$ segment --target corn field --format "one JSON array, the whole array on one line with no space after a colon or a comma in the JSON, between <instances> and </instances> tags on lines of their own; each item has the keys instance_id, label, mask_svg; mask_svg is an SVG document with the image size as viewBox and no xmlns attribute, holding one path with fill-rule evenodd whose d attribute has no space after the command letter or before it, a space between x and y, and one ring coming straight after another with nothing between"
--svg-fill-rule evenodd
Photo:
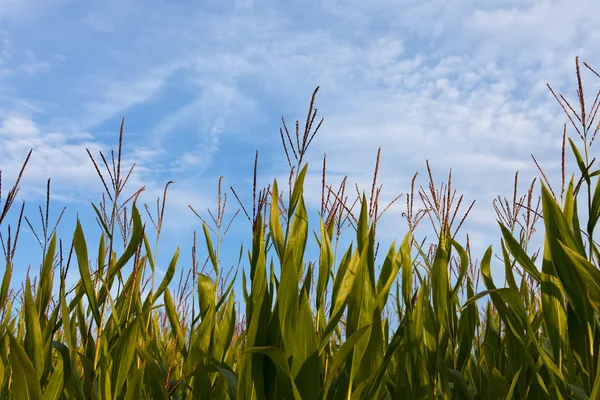
<instances>
[{"instance_id":1,"label":"corn field","mask_svg":"<svg viewBox=\"0 0 600 400\"><path fill-rule=\"evenodd\" d=\"M564 127L560 188L540 169L540 176L521 197L516 174L514 198L494 201L501 239L495 251L491 246L481 255L472 255L469 240L459 243L459 232L470 210L452 187L452 178L436 187L430 169L428 186L415 189L416 176L405 198L407 233L399 242L381 250L376 235L378 221L388 208L380 209L377 161L370 194L361 193L350 202L345 178L336 189L328 183L324 158L321 211L309 220L318 222L318 230L311 230L303 192L308 169L304 157L323 120L315 125L314 92L303 133L298 122L291 135L284 120L280 135L291 173L285 191L276 180L257 192L255 163L252 209L247 211L232 187L241 208L232 216L246 215L251 225L251 247L240 250L237 273L221 264L221 243L230 225L224 218L226 198L219 181L218 210L205 219L191 207L200 220L202 247L194 242L192 267L185 271L178 269L179 249L166 267L159 266L157 255L168 187L154 217L146 205L147 219L136 201L143 188L125 198L124 189L132 171L121 171L123 124L116 156L95 158L87 151L104 189L101 201L93 205L101 233L98 244L88 240L79 221L65 246L49 223L50 181L46 209L40 208L43 228L36 236L44 249L38 272L18 285L12 279L17 241L22 223L36 231L21 209L15 229L5 222L18 193L22 172L3 200L0 217L6 265L0 290L0 399L10 399L442 399L600 399L600 251L593 234L600 217L600 170L590 149L600 125L595 118L600 105L598 94L589 108L584 95L580 65L577 58L577 101L574 106L549 87L571 125ZM436 239L431 243L417 240L418 225L430 222ZM492 264L495 252L504 267L504 282L493 281ZM537 222L540 226L542 248L533 250L531 241ZM567 178L566 153L572 153L577 172ZM77 284L67 286L68 273L77 273ZM314 240L319 254L307 252L307 243ZM206 255L207 263L201 269L196 256ZM347 241L341 233L349 227L353 240ZM415 197L426 207L415 211ZM583 63L596 80L600 75Z\"/></svg>"}]
</instances>

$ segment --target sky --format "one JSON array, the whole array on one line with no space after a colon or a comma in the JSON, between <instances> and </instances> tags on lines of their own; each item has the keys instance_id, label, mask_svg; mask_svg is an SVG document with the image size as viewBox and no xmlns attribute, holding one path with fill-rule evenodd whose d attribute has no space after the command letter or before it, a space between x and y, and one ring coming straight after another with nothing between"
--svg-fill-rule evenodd
<instances>
[{"instance_id":1,"label":"sky","mask_svg":"<svg viewBox=\"0 0 600 400\"><path fill-rule=\"evenodd\" d=\"M309 148L306 202L314 217L320 206L321 162L326 152L329 184L338 185L343 177L369 192L378 147L382 149L379 173L383 204L409 189L414 172L419 172L417 186L427 186L425 160L429 160L436 182L443 181L452 167L454 188L465 195L465 205L477 200L467 223L475 256L479 258L490 243L499 252L499 231L491 201L498 196L512 196L515 171L519 170L522 193L538 172L530 156L534 154L555 186L560 186L560 150L563 125L567 120L546 86L547 82L570 99L576 99L575 56L600 69L600 28L596 22L600 3L591 0L433 1L351 0L292 1L214 0L76 1L70 0L0 0L0 162L4 195L30 148L35 149L22 181L17 207L25 200L25 214L39 223L37 207L45 202L46 180L52 178L51 221L55 220L63 207L68 208L58 233L68 243L78 216L88 236L98 237L90 201L97 201L103 189L87 153L116 149L121 118L125 117L124 166L137 163L126 193L147 186L142 199L152 205L170 180L161 250L165 263L181 245L180 267L189 268L193 230L201 231L200 221L188 210L191 205L208 219L207 208L215 209L219 176L228 195L228 216L236 210L236 203L228 188L233 186L247 206L251 203L252 171L256 149L259 153L258 184L264 187L276 177L284 184L287 180L287 164L279 136L282 115L292 127L295 120L305 118L311 93L319 86L316 106L325 123ZM21 281L29 264L36 272L41 252L29 228L23 229L13 283ZM404 197L383 219L377 231L385 245L405 234ZM223 249L225 264L237 260L240 243L249 244L250 225L239 216ZM587 87L597 89L599 80L587 72ZM17 206L8 222L16 219Z\"/></svg>"}]
</instances>

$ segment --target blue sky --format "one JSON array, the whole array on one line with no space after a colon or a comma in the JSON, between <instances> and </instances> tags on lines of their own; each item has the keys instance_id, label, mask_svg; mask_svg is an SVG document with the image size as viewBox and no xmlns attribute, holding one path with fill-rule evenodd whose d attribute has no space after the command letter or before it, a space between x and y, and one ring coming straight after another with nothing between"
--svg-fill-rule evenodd
<instances>
[{"instance_id":1,"label":"blue sky","mask_svg":"<svg viewBox=\"0 0 600 400\"><path fill-rule=\"evenodd\" d=\"M35 148L18 199L26 201L26 214L37 221L37 205L43 204L46 179L53 178L53 217L66 205L68 211L59 233L68 242L77 214L85 223L84 230L92 236L97 232L89 202L97 200L102 188L84 148L96 153L115 147L121 117L125 116L125 164L138 163L129 185L129 194L145 184L144 200L151 204L171 179L161 253L168 259L178 244L182 246L181 267L188 267L192 231L202 229L187 204L201 211L215 207L217 181L224 174L224 188L234 186L247 202L250 198L254 151L260 150L259 185L266 185L275 177L287 182L286 164L279 137L280 118L304 120L311 92L320 85L317 106L325 122L308 155L307 202L314 212L319 205L322 153L327 153L331 184L338 184L344 175L368 191L377 149L382 146L381 178L383 203L408 190L413 173L420 171L419 185L426 185L425 162L428 158L439 182L452 167L455 187L470 200L478 200L467 226L478 258L490 243L498 249L498 230L491 202L497 195L511 195L515 170L519 170L523 186L538 173L529 155L533 152L557 186L562 126L566 119L545 86L546 82L575 98L574 56L600 68L600 31L596 19L600 4L593 0L501 1L448 0L444 1L338 0L274 2L246 0L232 1L148 0L142 1L0 0L0 166L5 188L13 180L29 148ZM391 209L378 230L384 243L403 236L406 229L401 217L405 202ZM28 263L37 271L39 253L31 234L25 229L20 246L20 265L15 272L15 282L22 278ZM234 263L241 240L248 244L249 225L241 217L233 229L226 248ZM597 81L588 74L588 88L598 88ZM236 204L230 195L230 211Z\"/></svg>"}]
</instances>

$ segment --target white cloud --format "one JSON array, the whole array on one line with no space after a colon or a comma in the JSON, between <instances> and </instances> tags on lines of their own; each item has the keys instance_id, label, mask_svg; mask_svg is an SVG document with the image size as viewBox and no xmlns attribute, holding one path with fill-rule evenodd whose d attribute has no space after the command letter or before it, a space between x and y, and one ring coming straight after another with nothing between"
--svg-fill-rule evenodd
<instances>
[{"instance_id":1,"label":"white cloud","mask_svg":"<svg viewBox=\"0 0 600 400\"><path fill-rule=\"evenodd\" d=\"M126 80L105 81L104 79L94 82L97 87L101 85L99 97L85 104L83 108L83 114L81 120L82 126L93 127L116 115L123 114L131 107L138 104L147 102L150 98L158 92L164 82L177 68L174 64L149 71L142 77L134 76Z\"/></svg>"},{"instance_id":2,"label":"white cloud","mask_svg":"<svg viewBox=\"0 0 600 400\"><path fill-rule=\"evenodd\" d=\"M1 120L0 125L0 135L4 135L14 137L18 140L24 136L36 136L39 134L39 130L35 123L30 119L18 116L10 116L6 118Z\"/></svg>"}]
</instances>

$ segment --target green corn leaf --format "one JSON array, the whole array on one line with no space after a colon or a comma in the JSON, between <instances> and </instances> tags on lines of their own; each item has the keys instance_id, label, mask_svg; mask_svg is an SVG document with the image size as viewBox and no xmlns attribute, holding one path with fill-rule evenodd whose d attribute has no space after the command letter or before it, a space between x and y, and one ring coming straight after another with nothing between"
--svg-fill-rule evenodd
<instances>
[{"instance_id":1,"label":"green corn leaf","mask_svg":"<svg viewBox=\"0 0 600 400\"><path fill-rule=\"evenodd\" d=\"M7 377L8 375L8 371L7 371L9 368L7 364L4 360L5 357L1 357L3 358L0 358L0 383L3 383Z\"/></svg>"},{"instance_id":2,"label":"green corn leaf","mask_svg":"<svg viewBox=\"0 0 600 400\"><path fill-rule=\"evenodd\" d=\"M44 400L57 400L61 398L63 389L63 362L58 358L54 365L53 370L47 385L46 386L42 398Z\"/></svg>"},{"instance_id":3,"label":"green corn leaf","mask_svg":"<svg viewBox=\"0 0 600 400\"><path fill-rule=\"evenodd\" d=\"M568 247L561 242L559 243L571 263L576 269L581 278L584 283L583 287L586 289L587 298L591 305L596 311L598 313L600 313L600 270L577 252Z\"/></svg>"},{"instance_id":4,"label":"green corn leaf","mask_svg":"<svg viewBox=\"0 0 600 400\"><path fill-rule=\"evenodd\" d=\"M210 236L207 226L203 223L202 225L203 231L205 238L207 250L209 254L209 258L213 267L214 272L215 271L217 277L219 274L219 270L218 261L216 257Z\"/></svg>"},{"instance_id":5,"label":"green corn leaf","mask_svg":"<svg viewBox=\"0 0 600 400\"><path fill-rule=\"evenodd\" d=\"M357 246L359 250L362 250L364 246L368 239L369 231L369 227L368 202L364 193L363 193L361 201L361 208L357 226Z\"/></svg>"},{"instance_id":6,"label":"green corn leaf","mask_svg":"<svg viewBox=\"0 0 600 400\"><path fill-rule=\"evenodd\" d=\"M459 290L463 284L464 277L465 277L468 271L469 265L468 255L461 245L452 238L452 246L456 249L459 256L460 261L460 265L459 274L456 282L454 287L451 292L450 297L452 300L456 299Z\"/></svg>"},{"instance_id":7,"label":"green corn leaf","mask_svg":"<svg viewBox=\"0 0 600 400\"><path fill-rule=\"evenodd\" d=\"M600 218L600 176L596 182L596 186L593 194L591 206L591 213L588 220L587 230L588 234L592 234Z\"/></svg>"},{"instance_id":8,"label":"green corn leaf","mask_svg":"<svg viewBox=\"0 0 600 400\"><path fill-rule=\"evenodd\" d=\"M176 310L173 301L172 297L168 288L166 288L164 292L165 310L170 323L171 329L172 334L177 344L178 348L184 355L187 359L187 349L185 348L184 337Z\"/></svg>"},{"instance_id":9,"label":"green corn leaf","mask_svg":"<svg viewBox=\"0 0 600 400\"><path fill-rule=\"evenodd\" d=\"M13 398L16 400L41 400L43 396L39 383L39 379L34 366L17 340L10 332L6 332L10 342L10 360L12 369L13 389Z\"/></svg>"},{"instance_id":10,"label":"green corn leaf","mask_svg":"<svg viewBox=\"0 0 600 400\"><path fill-rule=\"evenodd\" d=\"M300 290L301 293L305 293L309 298L311 295L311 287L313 283L312 277L315 266L314 263L309 263L306 272L303 283Z\"/></svg>"},{"instance_id":11,"label":"green corn leaf","mask_svg":"<svg viewBox=\"0 0 600 400\"><path fill-rule=\"evenodd\" d=\"M303 292L300 298L300 308L298 312L298 318L296 322L296 329L297 334L293 346L293 356L291 368L291 373L301 398L316 398L321 388L321 383L319 359L316 333L313 322L313 317L308 300L307 294Z\"/></svg>"},{"instance_id":12,"label":"green corn leaf","mask_svg":"<svg viewBox=\"0 0 600 400\"><path fill-rule=\"evenodd\" d=\"M135 354L135 346L138 340L139 330L139 319L134 319L123 332L117 341L113 349L114 354L113 357L112 386L112 392L116 395L120 394L125 383L129 376Z\"/></svg>"},{"instance_id":13,"label":"green corn leaf","mask_svg":"<svg viewBox=\"0 0 600 400\"><path fill-rule=\"evenodd\" d=\"M207 364L198 367L198 370L204 373L208 373L217 372L222 376L225 381L229 395L230 400L235 400L237 397L237 391L238 381L235 374L227 365L223 364Z\"/></svg>"},{"instance_id":14,"label":"green corn leaf","mask_svg":"<svg viewBox=\"0 0 600 400\"><path fill-rule=\"evenodd\" d=\"M447 322L446 315L448 307L449 291L449 275L448 271L449 265L449 250L445 236L441 233L434 260L431 273L432 299L437 323L438 326L446 326Z\"/></svg>"},{"instance_id":15,"label":"green corn leaf","mask_svg":"<svg viewBox=\"0 0 600 400\"><path fill-rule=\"evenodd\" d=\"M144 362L144 380L147 386L150 388L151 398L159 400L167 400L171 398L165 387L166 376L161 370L156 360L138 343L135 348L137 353Z\"/></svg>"},{"instance_id":16,"label":"green corn leaf","mask_svg":"<svg viewBox=\"0 0 600 400\"><path fill-rule=\"evenodd\" d=\"M341 318L348 299L355 282L357 275L357 271L364 255L359 255L357 249L350 260L348 252L342 261L335 280L332 295L332 303L330 319L327 324L326 328L320 340L319 352L326 346L330 339Z\"/></svg>"},{"instance_id":17,"label":"green corn leaf","mask_svg":"<svg viewBox=\"0 0 600 400\"><path fill-rule=\"evenodd\" d=\"M437 340L435 329L435 316L428 297L430 290L429 282L424 282L419 289L414 308L408 309L405 318L404 358L400 365L407 365L411 367L403 374L399 374L397 378L397 397L402 392L404 397L415 398L421 398L432 397L433 390L430 373L427 366L428 356L432 363L436 362L435 351Z\"/></svg>"},{"instance_id":18,"label":"green corn leaf","mask_svg":"<svg viewBox=\"0 0 600 400\"><path fill-rule=\"evenodd\" d=\"M304 255L306 247L308 234L308 217L304 199L301 195L298 203L294 217L291 223L291 228L288 232L286 248L286 253L289 251L284 260L284 264L290 263L296 267L298 276L302 276L304 273Z\"/></svg>"},{"instance_id":19,"label":"green corn leaf","mask_svg":"<svg viewBox=\"0 0 600 400\"><path fill-rule=\"evenodd\" d=\"M129 381L127 389L125 393L124 400L137 400L142 398L145 367L145 364L142 364L139 369L135 369Z\"/></svg>"},{"instance_id":20,"label":"green corn leaf","mask_svg":"<svg viewBox=\"0 0 600 400\"><path fill-rule=\"evenodd\" d=\"M143 240L143 230L144 230L140 215L135 202L132 204L131 217L133 226L127 247L121 256L110 270L109 283L110 283L132 257L133 257Z\"/></svg>"},{"instance_id":21,"label":"green corn leaf","mask_svg":"<svg viewBox=\"0 0 600 400\"><path fill-rule=\"evenodd\" d=\"M246 348L264 346L268 332L269 322L271 318L271 301L267 286L266 263L264 248L264 232L261 214L257 215L256 231L253 240L252 252L250 256L250 269L251 291L248 297L246 313L247 325L244 338ZM241 367L238 385L238 392L243 399L264 398L264 370L263 366L264 354L249 354L243 353L240 362ZM247 284L244 278L243 287Z\"/></svg>"},{"instance_id":22,"label":"green corn leaf","mask_svg":"<svg viewBox=\"0 0 600 400\"><path fill-rule=\"evenodd\" d=\"M376 289L377 297L375 301L375 304L382 309L384 308L392 285L396 279L400 264L397 258L397 256L395 240L390 247L383 264L378 280Z\"/></svg>"},{"instance_id":23,"label":"green corn leaf","mask_svg":"<svg viewBox=\"0 0 600 400\"><path fill-rule=\"evenodd\" d=\"M574 193L574 176L572 176L564 196L562 211L567 222L573 221L575 216L576 197Z\"/></svg>"},{"instance_id":24,"label":"green corn leaf","mask_svg":"<svg viewBox=\"0 0 600 400\"><path fill-rule=\"evenodd\" d=\"M101 277L105 275L106 262L105 258L106 254L106 247L104 235L101 235L100 242L98 249L97 272L97 276Z\"/></svg>"},{"instance_id":25,"label":"green corn leaf","mask_svg":"<svg viewBox=\"0 0 600 400\"><path fill-rule=\"evenodd\" d=\"M516 373L513 378L508 392L506 396L506 400L510 400L514 399L514 394L518 381L518 379L522 370L522 368L520 368Z\"/></svg>"},{"instance_id":26,"label":"green corn leaf","mask_svg":"<svg viewBox=\"0 0 600 400\"><path fill-rule=\"evenodd\" d=\"M299 174L295 181L290 200L288 211L288 221L291 220L292 216L295 211L296 207L301 196L303 191L304 182L308 167L308 164L305 165Z\"/></svg>"},{"instance_id":27,"label":"green corn leaf","mask_svg":"<svg viewBox=\"0 0 600 400\"><path fill-rule=\"evenodd\" d=\"M324 295L329 282L329 278L334 259L333 251L331 241L328 234L327 234L323 220L321 218L320 223L320 235L321 241L319 244L320 249L319 262L319 268L316 295L316 308L319 309L324 305Z\"/></svg>"},{"instance_id":28,"label":"green corn leaf","mask_svg":"<svg viewBox=\"0 0 600 400\"><path fill-rule=\"evenodd\" d=\"M222 305L226 300L231 292L232 292L233 286L236 281L238 272L239 272L239 269L236 269L236 271L233 277L230 281L228 286L224 292L222 293L221 297L217 303L216 308L217 312L220 309Z\"/></svg>"},{"instance_id":29,"label":"green corn leaf","mask_svg":"<svg viewBox=\"0 0 600 400\"><path fill-rule=\"evenodd\" d=\"M95 381L92 389L96 397L107 399L112 399L113 397L111 388L112 388L111 376L106 357L101 357L98 364L95 369L94 373L95 377ZM100 344L105 350L107 346L101 341Z\"/></svg>"},{"instance_id":30,"label":"green corn leaf","mask_svg":"<svg viewBox=\"0 0 600 400\"><path fill-rule=\"evenodd\" d=\"M359 328L365 326L380 325L380 319L381 311L377 309L375 294L375 283L371 274L369 262L374 259L374 234L372 228L362 248L362 252L366 254L360 258L365 262L359 264L355 284L352 289L348 301L348 309L346 321L346 335L350 336ZM355 378L358 384L364 379L372 375L370 370L371 365L375 366L380 363L383 353L380 333L381 329L373 329L369 335L365 335L355 346L352 356L350 367L349 384L353 386ZM375 347L369 351L369 347Z\"/></svg>"},{"instance_id":31,"label":"green corn leaf","mask_svg":"<svg viewBox=\"0 0 600 400\"><path fill-rule=\"evenodd\" d=\"M337 314L345 304L349 292L354 283L354 281L356 274L356 269L360 260L360 255L358 251L352 252L352 246L350 246L344 255L337 270L337 273L333 283L331 299L332 299L330 310L330 317Z\"/></svg>"},{"instance_id":32,"label":"green corn leaf","mask_svg":"<svg viewBox=\"0 0 600 400\"><path fill-rule=\"evenodd\" d=\"M322 395L318 397L322 399L327 399L330 388L331 389L333 381L343 366L349 354L353 351L354 347L363 336L371 330L371 326L364 326L353 333L341 346L336 353L335 358L328 372L327 378L323 386Z\"/></svg>"},{"instance_id":33,"label":"green corn leaf","mask_svg":"<svg viewBox=\"0 0 600 400\"><path fill-rule=\"evenodd\" d=\"M285 249L285 258L282 263L280 275L281 279L277 291L277 309L279 321L279 329L283 338L286 356L291 356L293 347L295 330L294 328L296 317L299 307L299 300L298 287L301 280L300 273L301 264L306 242L306 233L308 228L304 203L302 197L300 197L296 213L289 231L288 242Z\"/></svg>"},{"instance_id":34,"label":"green corn leaf","mask_svg":"<svg viewBox=\"0 0 600 400\"><path fill-rule=\"evenodd\" d=\"M572 399L577 400L587 400L594 397L588 397L585 390L577 386L569 384L568 387L569 393ZM560 398L565 398L563 397L557 397L561 394L558 391L555 397Z\"/></svg>"},{"instance_id":35,"label":"green corn leaf","mask_svg":"<svg viewBox=\"0 0 600 400\"><path fill-rule=\"evenodd\" d=\"M284 257L285 247L285 242L283 233L281 225L279 209L279 192L277 182L275 179L273 183L271 206L270 204L270 215L269 226L270 230L269 233L273 241L274 246L280 261L283 261Z\"/></svg>"},{"instance_id":36,"label":"green corn leaf","mask_svg":"<svg viewBox=\"0 0 600 400\"><path fill-rule=\"evenodd\" d=\"M587 308L582 297L580 295L580 288L584 285L575 269L571 268L564 252L558 243L559 240L570 248L582 252L578 247L566 221L559 207L554 200L545 185L542 185L542 203L544 215L544 221L548 244L556 270L557 274L563 284L566 293L576 312L581 319L587 319L586 313Z\"/></svg>"},{"instance_id":37,"label":"green corn leaf","mask_svg":"<svg viewBox=\"0 0 600 400\"><path fill-rule=\"evenodd\" d=\"M94 203L91 203L92 206L96 214L97 218L103 229L109 240L112 240L112 236L109 229L104 220L101 213Z\"/></svg>"},{"instance_id":38,"label":"green corn leaf","mask_svg":"<svg viewBox=\"0 0 600 400\"><path fill-rule=\"evenodd\" d=\"M492 278L490 266L491 262L492 250L491 245L486 251L481 262L481 273L485 285L488 289L467 300L463 308L467 306L471 303L489 294L502 319L506 322L516 336L522 341L522 328L525 328L520 324L526 319L525 312L518 290L511 288L496 288Z\"/></svg>"},{"instance_id":39,"label":"green corn leaf","mask_svg":"<svg viewBox=\"0 0 600 400\"><path fill-rule=\"evenodd\" d=\"M12 264L10 261L6 261L6 265L1 287L0 288L0 309L4 309L7 301L8 293L10 286L12 271Z\"/></svg>"},{"instance_id":40,"label":"green corn leaf","mask_svg":"<svg viewBox=\"0 0 600 400\"><path fill-rule=\"evenodd\" d=\"M30 358L38 375L38 381L43 375L45 368L44 346L40 324L39 316L32 296L31 285L28 277L27 276L24 296L25 302L25 316L24 314L26 329L25 339L26 343L26 352Z\"/></svg>"},{"instance_id":41,"label":"green corn leaf","mask_svg":"<svg viewBox=\"0 0 600 400\"><path fill-rule=\"evenodd\" d=\"M499 223L500 228L507 248L519 264L528 274L534 278L537 283L541 282L541 276L540 272L518 242L516 240L513 236L511 232L503 225Z\"/></svg>"},{"instance_id":42,"label":"green corn leaf","mask_svg":"<svg viewBox=\"0 0 600 400\"><path fill-rule=\"evenodd\" d=\"M175 252L170 262L166 272L162 280L153 296L154 301L160 297L163 293L170 283L175 273L179 255L179 246Z\"/></svg>"},{"instance_id":43,"label":"green corn leaf","mask_svg":"<svg viewBox=\"0 0 600 400\"><path fill-rule=\"evenodd\" d=\"M542 310L545 324L552 347L554 358L560 369L562 365L562 360L567 338L567 318L564 300L565 296L562 284L556 273L547 241L545 243L542 266L541 289Z\"/></svg>"},{"instance_id":44,"label":"green corn leaf","mask_svg":"<svg viewBox=\"0 0 600 400\"><path fill-rule=\"evenodd\" d=\"M568 138L571 148L576 160L578 166L580 170L582 175L586 181L586 182L589 186L590 183L590 178L587 172L587 168L579 151L577 147L570 137Z\"/></svg>"},{"instance_id":45,"label":"green corn leaf","mask_svg":"<svg viewBox=\"0 0 600 400\"><path fill-rule=\"evenodd\" d=\"M570 180L564 199L563 213L570 226L576 246L582 251L585 247L583 240L582 232L579 221L577 199L574 193L574 175ZM593 252L595 248L593 245L591 251Z\"/></svg>"},{"instance_id":46,"label":"green corn leaf","mask_svg":"<svg viewBox=\"0 0 600 400\"><path fill-rule=\"evenodd\" d=\"M488 376L488 398L493 399L506 399L509 393L510 389L510 385L506 378L502 375L500 371L495 368L491 368L491 370Z\"/></svg>"},{"instance_id":47,"label":"green corn leaf","mask_svg":"<svg viewBox=\"0 0 600 400\"><path fill-rule=\"evenodd\" d=\"M209 277L202 274L198 274L198 300L202 321L198 329L197 335L192 345L197 349L201 350L205 354L209 354L210 347L213 340L212 334L213 335L215 324L215 296L214 298L215 285Z\"/></svg>"},{"instance_id":48,"label":"green corn leaf","mask_svg":"<svg viewBox=\"0 0 600 400\"><path fill-rule=\"evenodd\" d=\"M509 288L496 288L483 291L467 300L467 301L463 307L463 309L467 307L478 300L487 295L497 295L507 304L508 308L500 307L498 302L494 302L497 308L504 310L512 310L517 318L512 318L507 311L500 311L501 315L505 313L507 322L509 326L515 335L516 336L522 339L523 335L520 329L522 326L522 322L527 320L526 312L523 306L519 292Z\"/></svg>"},{"instance_id":49,"label":"green corn leaf","mask_svg":"<svg viewBox=\"0 0 600 400\"><path fill-rule=\"evenodd\" d=\"M459 396L460 399L469 400L475 399L462 374L457 370L451 369L448 371L449 375L457 389L457 391L460 395Z\"/></svg>"},{"instance_id":50,"label":"green corn leaf","mask_svg":"<svg viewBox=\"0 0 600 400\"><path fill-rule=\"evenodd\" d=\"M224 363L227 351L230 347L234 332L236 320L235 298L233 292L231 292L221 317L215 328L214 341L212 354L215 359Z\"/></svg>"},{"instance_id":51,"label":"green corn leaf","mask_svg":"<svg viewBox=\"0 0 600 400\"><path fill-rule=\"evenodd\" d=\"M155 273L155 266L154 259L149 241L147 236L144 232L143 238L144 246L149 263L153 274Z\"/></svg>"},{"instance_id":52,"label":"green corn leaf","mask_svg":"<svg viewBox=\"0 0 600 400\"><path fill-rule=\"evenodd\" d=\"M65 372L64 382L68 392L73 398L82 399L84 398L83 390L80 381L73 363L69 349L75 349L76 345L75 341L76 337L75 331L74 326L75 320L70 321L69 314L69 310L66 301L65 288L64 280L61 280L60 303L61 317L66 346L62 343L55 341L53 343L54 347L58 349L63 359L63 368Z\"/></svg>"},{"instance_id":53,"label":"green corn leaf","mask_svg":"<svg viewBox=\"0 0 600 400\"><path fill-rule=\"evenodd\" d=\"M249 300L249 295L247 289L247 280L246 275L244 270L242 270L242 290L244 301L248 308L249 313L247 314L252 315L251 309L252 305L252 304Z\"/></svg>"},{"instance_id":54,"label":"green corn leaf","mask_svg":"<svg viewBox=\"0 0 600 400\"><path fill-rule=\"evenodd\" d=\"M64 387L71 398L75 399L84 400L85 398L79 375L70 354L69 348L60 342L53 341L52 345L60 354L62 359L63 381Z\"/></svg>"},{"instance_id":55,"label":"green corn leaf","mask_svg":"<svg viewBox=\"0 0 600 400\"><path fill-rule=\"evenodd\" d=\"M279 379L283 384L282 391L285 399L291 399L300 400L302 399L292 378L290 369L283 351L275 347L268 346L264 347L253 347L246 350L247 353L258 353L267 355L276 366Z\"/></svg>"},{"instance_id":56,"label":"green corn leaf","mask_svg":"<svg viewBox=\"0 0 600 400\"><path fill-rule=\"evenodd\" d=\"M475 336L475 332L477 319L477 308L475 303L472 303L464 308L459 318L458 325L459 349L455 369L462 372L466 366L471 354L473 346L473 340ZM470 278L467 281L467 297L470 298L474 296L474 290Z\"/></svg>"},{"instance_id":57,"label":"green corn leaf","mask_svg":"<svg viewBox=\"0 0 600 400\"><path fill-rule=\"evenodd\" d=\"M37 296L37 311L39 315L44 315L48 306L52 294L53 272L53 265L56 248L56 231L52 236L50 244L47 248L39 278L39 288Z\"/></svg>"},{"instance_id":58,"label":"green corn leaf","mask_svg":"<svg viewBox=\"0 0 600 400\"><path fill-rule=\"evenodd\" d=\"M590 395L590 399L595 399L600 398L600 373L596 373L592 388ZM598 357L597 365L596 367L596 371L600 371L600 357Z\"/></svg>"},{"instance_id":59,"label":"green corn leaf","mask_svg":"<svg viewBox=\"0 0 600 400\"><path fill-rule=\"evenodd\" d=\"M505 279L507 283L509 288L516 290L520 290L515 280L513 272L514 262L511 262L510 257L506 248L505 243L502 239L501 241L501 246L503 258L505 269Z\"/></svg>"},{"instance_id":60,"label":"green corn leaf","mask_svg":"<svg viewBox=\"0 0 600 400\"><path fill-rule=\"evenodd\" d=\"M412 292L413 274L413 267L410 253L412 240L412 236L409 232L405 237L400 247L400 254L402 273L402 297L407 308L412 308L411 298L413 294Z\"/></svg>"},{"instance_id":61,"label":"green corn leaf","mask_svg":"<svg viewBox=\"0 0 600 400\"><path fill-rule=\"evenodd\" d=\"M100 325L101 319L95 293L90 274L87 247L84 235L79 219L77 222L73 240L73 245L77 256L79 271L84 292L87 296L92 314L97 325Z\"/></svg>"},{"instance_id":62,"label":"green corn leaf","mask_svg":"<svg viewBox=\"0 0 600 400\"><path fill-rule=\"evenodd\" d=\"M401 346L404 335L404 328L403 324L400 324L387 348L381 363L379 366L377 371L370 380L360 396L361 400L367 400L375 398L378 398L378 394L383 390L382 385L391 362L397 351Z\"/></svg>"}]
</instances>

